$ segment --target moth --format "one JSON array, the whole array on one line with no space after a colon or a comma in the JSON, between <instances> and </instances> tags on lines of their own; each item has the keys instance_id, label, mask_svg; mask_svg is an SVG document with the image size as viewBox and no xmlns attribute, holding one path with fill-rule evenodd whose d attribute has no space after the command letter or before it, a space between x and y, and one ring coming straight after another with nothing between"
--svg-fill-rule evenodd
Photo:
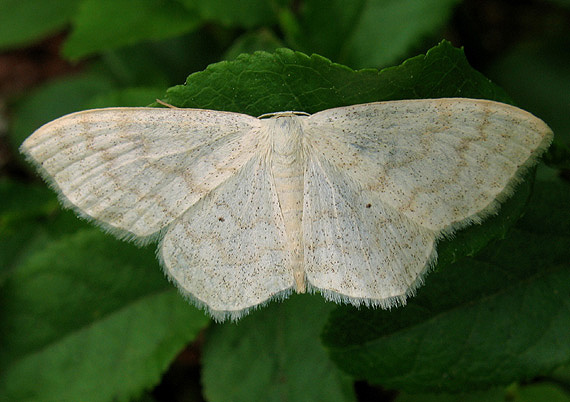
<instances>
[{"instance_id":1,"label":"moth","mask_svg":"<svg viewBox=\"0 0 570 402\"><path fill-rule=\"evenodd\" d=\"M120 238L134 240L141 244L158 241L158 255L167 275L187 297L218 320L235 319L271 299L283 299L293 292L319 291L327 300L386 308L402 304L414 293L437 258L436 241L497 212L500 202L510 195L525 170L534 165L552 141L552 132L544 122L519 108L493 101L457 98L377 102L329 109L310 115L298 112L273 113L257 118L242 114L210 110L165 108L113 108L88 110L64 116L41 127L22 144L21 150L58 193L63 204Z\"/></svg>"}]
</instances>

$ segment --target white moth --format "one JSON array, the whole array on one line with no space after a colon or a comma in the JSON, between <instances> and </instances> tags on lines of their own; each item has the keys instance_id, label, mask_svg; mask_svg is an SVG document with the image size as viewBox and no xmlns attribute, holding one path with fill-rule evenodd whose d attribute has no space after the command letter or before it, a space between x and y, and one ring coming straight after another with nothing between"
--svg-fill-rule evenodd
<instances>
[{"instance_id":1,"label":"white moth","mask_svg":"<svg viewBox=\"0 0 570 402\"><path fill-rule=\"evenodd\" d=\"M292 292L318 291L331 301L386 308L403 304L422 282L423 276L436 261L436 240L496 212L500 202L510 195L525 169L533 165L551 142L552 132L543 121L522 110L505 104L483 100L455 98L380 102L330 109L311 115L294 112L272 113L269 118L256 118L243 114L197 109L152 108L115 108L88 110L64 116L41 127L23 143L21 150L35 164L45 179L57 190L64 204L118 236L144 243L155 240L159 242L158 254L167 274L194 303L207 309L216 320L236 319L271 299L286 297Z\"/></svg>"}]
</instances>

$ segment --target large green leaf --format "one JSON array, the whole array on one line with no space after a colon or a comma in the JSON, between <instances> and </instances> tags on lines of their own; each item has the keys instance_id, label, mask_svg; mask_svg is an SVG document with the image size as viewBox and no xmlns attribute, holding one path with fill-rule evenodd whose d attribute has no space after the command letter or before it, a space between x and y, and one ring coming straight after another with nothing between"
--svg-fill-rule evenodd
<instances>
[{"instance_id":1,"label":"large green leaf","mask_svg":"<svg viewBox=\"0 0 570 402\"><path fill-rule=\"evenodd\" d=\"M505 239L491 244L475 257L466 257L428 276L425 285L406 307L393 311L359 310L343 306L334 312L324 334L324 340L337 364L353 375L384 386L412 391L456 391L488 387L545 374L570 360L570 342L568 336L570 325L570 270L568 265L570 251L570 185L558 182L537 182L529 209Z\"/></svg>"},{"instance_id":2,"label":"large green leaf","mask_svg":"<svg viewBox=\"0 0 570 402\"><path fill-rule=\"evenodd\" d=\"M355 401L351 381L336 368L328 358L319 340L318 336L329 312L335 307L332 303L325 303L321 298L311 295L297 295L282 303L275 303L245 318L238 324L215 325L208 333L208 341L205 346L203 360L204 367L203 374L204 392L209 401L309 401Z\"/></svg>"},{"instance_id":3,"label":"large green leaf","mask_svg":"<svg viewBox=\"0 0 570 402\"><path fill-rule=\"evenodd\" d=\"M177 353L209 321L202 313L188 305L177 293L164 277L156 262L153 249L142 250L110 238L96 229L86 229L54 240L44 247L32 252L15 267L2 285L0 300L2 307L0 318L0 395L12 401L45 401L66 400L97 401L126 400L158 382L162 373Z\"/></svg>"},{"instance_id":4,"label":"large green leaf","mask_svg":"<svg viewBox=\"0 0 570 402\"><path fill-rule=\"evenodd\" d=\"M209 321L202 313L187 304L162 275L151 248L141 250L107 236L74 217L71 212L61 212L54 195L47 188L1 180L0 188L0 294L0 400L15 401L42 401L71 400L96 401L125 400L156 383L170 362L183 346Z\"/></svg>"},{"instance_id":5,"label":"large green leaf","mask_svg":"<svg viewBox=\"0 0 570 402\"><path fill-rule=\"evenodd\" d=\"M425 54L409 59L401 65L380 71L371 69L355 71L317 55L307 56L302 53L284 49L272 53L258 52L251 55L242 55L233 61L222 62L211 65L205 70L189 76L186 83L169 89L164 101L180 107L206 108L246 113L255 116L265 113L286 110L299 110L311 113L333 107L384 100L447 97L466 97L490 99L510 103L509 99L502 90L469 66L462 51L452 47L448 42L443 42Z\"/></svg>"},{"instance_id":6,"label":"large green leaf","mask_svg":"<svg viewBox=\"0 0 570 402\"><path fill-rule=\"evenodd\" d=\"M44 245L53 239L54 232L60 232L61 227L60 223L64 223L65 227L62 232L65 233L68 229L73 230L80 226L73 223L78 221L73 217L69 220L69 214L62 215L53 212L59 209L56 198L53 193L46 187L38 184L29 185L3 178L0 182L0 285L9 277L12 271L25 256L28 250ZM45 225L38 225L37 221L44 221Z\"/></svg>"}]
</instances>

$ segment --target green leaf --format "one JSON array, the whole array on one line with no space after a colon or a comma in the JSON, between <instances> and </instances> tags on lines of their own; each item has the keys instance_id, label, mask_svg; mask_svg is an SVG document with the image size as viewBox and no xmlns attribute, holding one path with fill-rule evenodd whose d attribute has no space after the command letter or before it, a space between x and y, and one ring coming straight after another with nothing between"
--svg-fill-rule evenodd
<instances>
[{"instance_id":1,"label":"green leaf","mask_svg":"<svg viewBox=\"0 0 570 402\"><path fill-rule=\"evenodd\" d=\"M0 286L27 256L31 252L44 247L51 242L60 237L86 227L86 223L80 221L70 212L61 211L54 193L45 186L38 184L26 184L6 179L0 179Z\"/></svg>"},{"instance_id":2,"label":"green leaf","mask_svg":"<svg viewBox=\"0 0 570 402\"><path fill-rule=\"evenodd\" d=\"M185 84L170 88L163 100L175 106L205 108L246 113L255 116L265 113L286 110L298 110L310 113L334 107L384 100L448 97L461 97L484 98L511 103L506 94L482 75L470 67L462 51L452 47L448 42L443 42L423 55L408 59L403 65L379 71L370 69L355 71L317 55L307 56L302 53L281 48L273 54L260 52L250 55L242 55L235 60L217 63L209 66L206 70L190 75Z\"/></svg>"},{"instance_id":3,"label":"green leaf","mask_svg":"<svg viewBox=\"0 0 570 402\"><path fill-rule=\"evenodd\" d=\"M2 286L0 294L2 308L0 324L0 394L11 400L23 402L28 401L76 400L89 401L127 400L156 383L170 362L184 345L191 340L208 321L203 314L189 305L166 280L158 266L152 249L141 250L125 243L114 240L94 228L65 236L32 254L16 268Z\"/></svg>"},{"instance_id":4,"label":"green leaf","mask_svg":"<svg viewBox=\"0 0 570 402\"><path fill-rule=\"evenodd\" d=\"M284 29L291 44L303 51L313 51L348 65L359 68L374 66L386 66L399 60L428 36L433 35L443 28L450 17L453 9L461 0L361 0L348 2L340 0L311 0L302 3L297 29L292 31L286 24Z\"/></svg>"},{"instance_id":5,"label":"green leaf","mask_svg":"<svg viewBox=\"0 0 570 402\"><path fill-rule=\"evenodd\" d=\"M198 26L199 18L195 13L182 6L179 2L172 0L84 0L73 22L73 31L65 44L63 54L71 59L77 59L92 54L147 40L156 40L174 36L191 31Z\"/></svg>"},{"instance_id":6,"label":"green leaf","mask_svg":"<svg viewBox=\"0 0 570 402\"><path fill-rule=\"evenodd\" d=\"M80 0L2 0L0 3L0 50L4 50L29 44L65 27L74 13Z\"/></svg>"},{"instance_id":7,"label":"green leaf","mask_svg":"<svg viewBox=\"0 0 570 402\"><path fill-rule=\"evenodd\" d=\"M3 283L29 244L34 242L37 231L36 219L49 213L49 209L56 207L55 198L52 193L47 187L38 185L30 186L4 178L0 182L0 285ZM45 200L50 198L54 201L50 208Z\"/></svg>"},{"instance_id":8,"label":"green leaf","mask_svg":"<svg viewBox=\"0 0 570 402\"><path fill-rule=\"evenodd\" d=\"M322 337L336 363L351 374L386 387L402 389L413 392L456 391L483 388L532 378L549 372L570 360L570 343L567 336L570 323L570 307L567 302L570 291L570 271L567 264L570 259L570 187L562 182L538 182L526 215L516 225L507 238L489 245L475 257L467 257L427 277L425 285L406 307L391 312L343 307L334 312Z\"/></svg>"},{"instance_id":9,"label":"green leaf","mask_svg":"<svg viewBox=\"0 0 570 402\"><path fill-rule=\"evenodd\" d=\"M179 0L184 4L191 9L195 8L204 20L215 22L228 26L237 26L247 28L263 25L270 25L276 21L276 17L278 10L286 6L289 0L242 0L238 1L232 0L210 0L206 1L194 0Z\"/></svg>"},{"instance_id":10,"label":"green leaf","mask_svg":"<svg viewBox=\"0 0 570 402\"><path fill-rule=\"evenodd\" d=\"M472 225L456 233L450 238L441 240L437 245L438 257L436 270L440 270L448 265L457 261L466 256L475 256L492 239L503 238L508 235L509 230L517 221L525 211L529 198L532 193L535 171L533 170L524 176L523 182L517 188L515 194L506 200L501 206L499 214L486 219L483 225Z\"/></svg>"},{"instance_id":11,"label":"green leaf","mask_svg":"<svg viewBox=\"0 0 570 402\"><path fill-rule=\"evenodd\" d=\"M47 187L39 185L28 185L0 177L0 232L5 235L7 230L18 222L26 219L33 218L47 214L49 210L46 205L46 199L53 198L53 193Z\"/></svg>"},{"instance_id":12,"label":"green leaf","mask_svg":"<svg viewBox=\"0 0 570 402\"><path fill-rule=\"evenodd\" d=\"M253 313L236 324L215 325L208 333L208 339L203 352L203 377L204 393L208 401L339 401L355 401L350 380L332 365L318 339L318 335L327 316L334 305L323 301L320 297L311 295L296 295L281 303L273 303L267 307Z\"/></svg>"}]
</instances>

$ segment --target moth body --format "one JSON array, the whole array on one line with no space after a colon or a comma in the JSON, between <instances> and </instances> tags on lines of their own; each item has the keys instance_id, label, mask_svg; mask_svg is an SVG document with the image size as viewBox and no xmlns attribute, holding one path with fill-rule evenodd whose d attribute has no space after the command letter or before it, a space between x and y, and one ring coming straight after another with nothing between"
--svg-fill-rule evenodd
<instances>
[{"instance_id":1,"label":"moth body","mask_svg":"<svg viewBox=\"0 0 570 402\"><path fill-rule=\"evenodd\" d=\"M304 179L305 159L303 143L303 121L306 117L286 112L282 114L277 114L267 121L267 131L271 145L270 150L270 158L271 170L282 216L283 216L288 245L291 258L291 268L295 282L295 290L299 293L304 293L306 290L304 264L304 253L302 224L304 196Z\"/></svg>"}]
</instances>

